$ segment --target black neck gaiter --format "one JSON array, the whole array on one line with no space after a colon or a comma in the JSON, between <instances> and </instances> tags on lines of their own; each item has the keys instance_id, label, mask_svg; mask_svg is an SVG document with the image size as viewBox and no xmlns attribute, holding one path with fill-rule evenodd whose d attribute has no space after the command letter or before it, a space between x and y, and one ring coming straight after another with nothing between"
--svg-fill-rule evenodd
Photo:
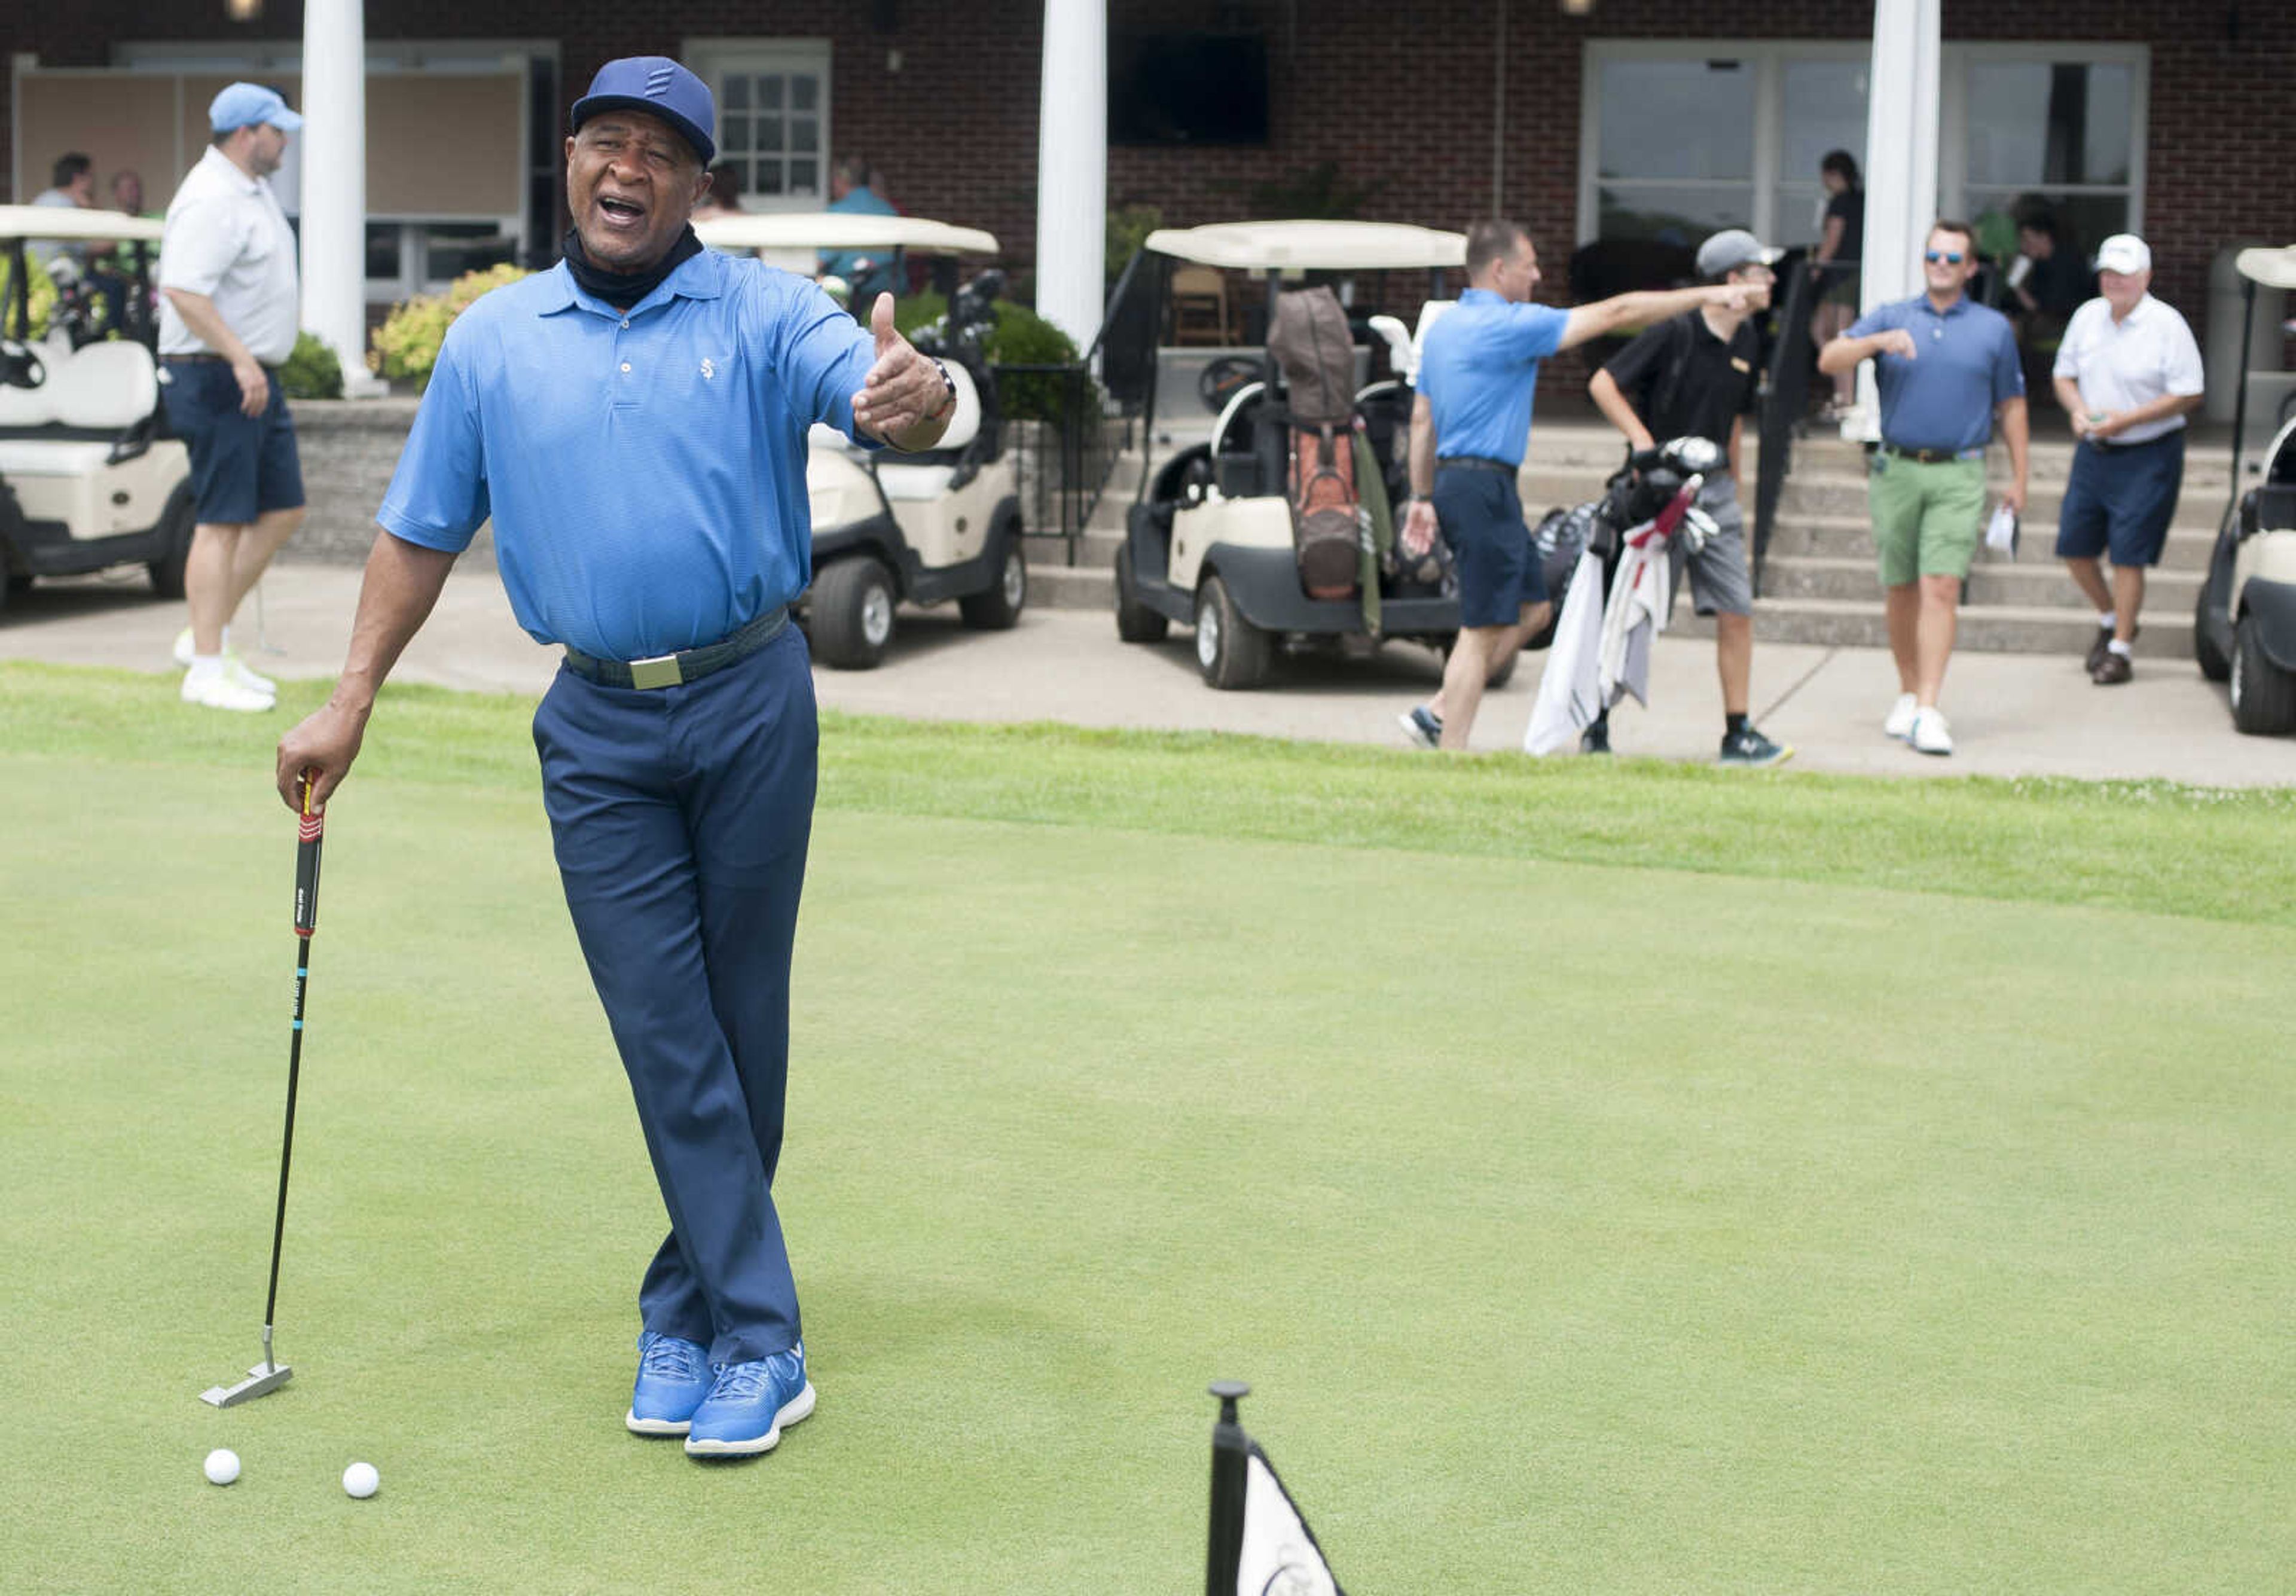
<instances>
[{"instance_id":1,"label":"black neck gaiter","mask_svg":"<svg viewBox=\"0 0 2296 1596\"><path fill-rule=\"evenodd\" d=\"M681 263L701 252L702 247L689 223L660 262L640 273L627 274L608 271L593 265L583 250L578 230L570 228L562 242L562 253L572 277L582 291L622 310L628 310L665 280Z\"/></svg>"}]
</instances>

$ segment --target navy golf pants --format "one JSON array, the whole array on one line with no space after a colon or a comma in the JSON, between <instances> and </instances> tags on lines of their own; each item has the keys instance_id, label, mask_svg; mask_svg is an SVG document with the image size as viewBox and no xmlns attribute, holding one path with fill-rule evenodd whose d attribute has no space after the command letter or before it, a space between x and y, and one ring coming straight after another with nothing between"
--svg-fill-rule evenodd
<instances>
[{"instance_id":1,"label":"navy golf pants","mask_svg":"<svg viewBox=\"0 0 2296 1596\"><path fill-rule=\"evenodd\" d=\"M714 1363L752 1361L788 1348L801 1336L795 1288L770 1189L783 1140L791 959L816 783L818 724L804 637L791 625L755 654L696 681L652 691L603 687L562 668L533 720L556 857L573 923L627 1072L671 1229L642 1279L639 1300L645 1329L703 1344Z\"/></svg>"}]
</instances>

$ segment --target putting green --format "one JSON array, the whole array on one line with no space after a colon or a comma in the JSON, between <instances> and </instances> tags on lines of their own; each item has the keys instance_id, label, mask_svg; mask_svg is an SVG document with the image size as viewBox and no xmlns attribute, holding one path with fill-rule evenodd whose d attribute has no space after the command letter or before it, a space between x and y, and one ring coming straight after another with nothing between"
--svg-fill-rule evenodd
<instances>
[{"instance_id":1,"label":"putting green","mask_svg":"<svg viewBox=\"0 0 2296 1596\"><path fill-rule=\"evenodd\" d=\"M0 672L0 730L51 729L0 743L0 867L14 930L0 973L0 1177L11 1302L0 1374L18 1399L0 1588L45 1590L751 1588L807 1592L1193 1590L1201 1579L1211 1377L1252 1380L1245 1410L1351 1590L2270 1590L2295 1560L2286 1323L2296 1306L2296 1096L2288 1049L2285 864L2259 844L2245 863L2275 911L2220 920L1870 886L1813 835L1814 880L1554 861L1482 825L1428 830L1434 852L1144 831L1125 794L1197 786L1215 807L1236 768L1280 790L1288 755L1142 739L1080 739L834 724L799 953L790 1139L780 1180L822 1408L764 1460L709 1468L623 1432L637 1273L661 1222L624 1085L564 917L514 705L395 695L367 765L331 815L279 1319L288 1389L228 1412L195 1400L257 1354L291 1003L292 824L264 790L258 731L114 728L115 679L57 675L12 699ZM1954 858L1957 797L1844 783L1775 788L1786 807L1838 789L1881 859ZM1352 755L1292 771L1307 812L1369 769L1408 812L1508 768ZM1739 802L1731 787L1632 767L1546 794L1574 839L1615 806ZM2162 802L2147 818L2163 851L2271 829L2242 808ZM935 815L981 764L1039 823ZM337 1482L355 1457L380 1467L381 1494L352 1502ZM243 1478L218 1490L199 1470L210 1446L238 1450ZM2033 797L2089 826L2088 794ZM1091 803L1056 804L1081 769Z\"/></svg>"}]
</instances>

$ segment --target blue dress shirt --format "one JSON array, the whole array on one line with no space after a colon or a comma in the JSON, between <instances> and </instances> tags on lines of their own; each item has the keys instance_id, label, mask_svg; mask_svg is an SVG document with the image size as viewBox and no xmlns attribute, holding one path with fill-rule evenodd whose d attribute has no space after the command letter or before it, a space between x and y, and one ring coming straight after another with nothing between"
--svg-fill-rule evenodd
<instances>
[{"instance_id":1,"label":"blue dress shirt","mask_svg":"<svg viewBox=\"0 0 2296 1596\"><path fill-rule=\"evenodd\" d=\"M1520 465L1527 445L1538 362L1559 350L1569 311L1538 304L1510 302L1491 291L1471 288L1463 292L1456 307L1428 328L1416 386L1429 398L1439 457L1474 456Z\"/></svg>"},{"instance_id":2,"label":"blue dress shirt","mask_svg":"<svg viewBox=\"0 0 2296 1596\"><path fill-rule=\"evenodd\" d=\"M716 641L802 593L811 578L807 427L820 421L854 435L851 403L874 359L871 335L810 282L758 262L706 251L686 260L627 314L580 292L562 264L481 297L452 325L377 520L389 532L415 545L459 553L492 514L497 562L517 622L537 639L617 661L649 658Z\"/></svg>"},{"instance_id":3,"label":"blue dress shirt","mask_svg":"<svg viewBox=\"0 0 2296 1596\"><path fill-rule=\"evenodd\" d=\"M1888 353L1875 358L1883 441L1897 448L1968 454L1983 450L1990 436L1996 407L2025 392L2013 329L2006 317L1963 296L1940 315L1924 295L1879 306L1850 326L1847 337L1860 338L1896 327L1912 333L1919 353L1915 358Z\"/></svg>"}]
</instances>

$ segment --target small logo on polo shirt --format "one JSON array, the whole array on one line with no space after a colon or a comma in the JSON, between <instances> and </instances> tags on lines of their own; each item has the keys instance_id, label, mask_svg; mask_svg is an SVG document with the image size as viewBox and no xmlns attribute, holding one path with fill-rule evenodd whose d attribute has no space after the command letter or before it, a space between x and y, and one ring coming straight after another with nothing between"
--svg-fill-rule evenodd
<instances>
[{"instance_id":1,"label":"small logo on polo shirt","mask_svg":"<svg viewBox=\"0 0 2296 1596\"><path fill-rule=\"evenodd\" d=\"M714 378L715 366L713 361L709 358L705 357L701 361L700 366L701 374L706 381Z\"/></svg>"}]
</instances>

